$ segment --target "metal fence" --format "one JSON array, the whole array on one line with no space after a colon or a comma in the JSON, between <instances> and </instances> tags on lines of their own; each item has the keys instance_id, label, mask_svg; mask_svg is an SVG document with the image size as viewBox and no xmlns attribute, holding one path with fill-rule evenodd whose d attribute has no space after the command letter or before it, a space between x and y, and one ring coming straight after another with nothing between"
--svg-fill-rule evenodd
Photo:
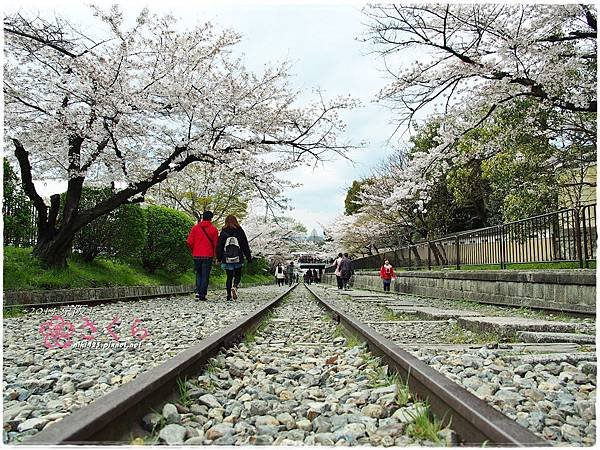
<instances>
[{"instance_id":1,"label":"metal fence","mask_svg":"<svg viewBox=\"0 0 600 450\"><path fill-rule=\"evenodd\" d=\"M369 269L378 268L387 258L394 267L407 268L417 268L450 267L458 269L464 266L497 266L503 270L509 264L514 265L532 263L552 263L563 262L572 263L581 268L588 268L590 262L596 260L597 231L596 226L596 204L591 204L578 208L566 209L492 227L458 233L454 235L415 244L392 251L353 260L354 269Z\"/></svg>"}]
</instances>

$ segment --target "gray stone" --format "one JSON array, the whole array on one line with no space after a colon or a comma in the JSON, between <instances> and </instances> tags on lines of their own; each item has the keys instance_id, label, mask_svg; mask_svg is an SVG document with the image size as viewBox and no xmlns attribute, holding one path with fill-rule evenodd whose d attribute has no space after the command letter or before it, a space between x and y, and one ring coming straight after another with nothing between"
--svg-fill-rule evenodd
<instances>
[{"instance_id":1,"label":"gray stone","mask_svg":"<svg viewBox=\"0 0 600 450\"><path fill-rule=\"evenodd\" d=\"M581 443L581 435L579 429L569 424L565 424L560 427L560 431L562 435L568 442L575 443Z\"/></svg>"},{"instance_id":2,"label":"gray stone","mask_svg":"<svg viewBox=\"0 0 600 450\"><path fill-rule=\"evenodd\" d=\"M75 386L73 382L70 381L63 384L61 390L62 394L66 394L75 392Z\"/></svg>"},{"instance_id":3,"label":"gray stone","mask_svg":"<svg viewBox=\"0 0 600 450\"><path fill-rule=\"evenodd\" d=\"M216 424L208 429L205 434L206 438L213 441L223 436L230 435L234 434L234 430L232 426L228 424Z\"/></svg>"},{"instance_id":4,"label":"gray stone","mask_svg":"<svg viewBox=\"0 0 600 450\"><path fill-rule=\"evenodd\" d=\"M198 401L209 408L221 408L222 406L212 394L206 394L198 398Z\"/></svg>"},{"instance_id":5,"label":"gray stone","mask_svg":"<svg viewBox=\"0 0 600 450\"><path fill-rule=\"evenodd\" d=\"M306 432L302 430L298 429L294 429L287 432L287 438L294 441L304 441L304 440L306 436Z\"/></svg>"},{"instance_id":6,"label":"gray stone","mask_svg":"<svg viewBox=\"0 0 600 450\"><path fill-rule=\"evenodd\" d=\"M348 424L348 416L346 415L335 415L328 419L331 423L333 431L334 430L336 430Z\"/></svg>"},{"instance_id":7,"label":"gray stone","mask_svg":"<svg viewBox=\"0 0 600 450\"><path fill-rule=\"evenodd\" d=\"M533 366L530 364L522 364L514 369L514 373L521 376L524 376L525 374L533 369Z\"/></svg>"},{"instance_id":8,"label":"gray stone","mask_svg":"<svg viewBox=\"0 0 600 450\"><path fill-rule=\"evenodd\" d=\"M143 429L149 432L153 432L160 423L162 417L158 414L153 412L146 415L142 418L141 423Z\"/></svg>"},{"instance_id":9,"label":"gray stone","mask_svg":"<svg viewBox=\"0 0 600 450\"><path fill-rule=\"evenodd\" d=\"M493 398L493 402L501 406L506 405L514 406L524 399L524 397L518 393L512 390L500 388L496 393Z\"/></svg>"},{"instance_id":10,"label":"gray stone","mask_svg":"<svg viewBox=\"0 0 600 450\"><path fill-rule=\"evenodd\" d=\"M400 423L396 423L394 424L390 424L381 426L377 429L376 434L382 437L388 436L394 438L398 436L401 436L404 430L404 425Z\"/></svg>"},{"instance_id":11,"label":"gray stone","mask_svg":"<svg viewBox=\"0 0 600 450\"><path fill-rule=\"evenodd\" d=\"M365 436L366 430L366 425L359 423L350 423L345 426L334 432L335 440L344 439L347 441L355 440L361 437Z\"/></svg>"},{"instance_id":12,"label":"gray stone","mask_svg":"<svg viewBox=\"0 0 600 450\"><path fill-rule=\"evenodd\" d=\"M255 424L257 427L262 425L278 427L280 424L279 420L274 417L270 415L267 415L263 416L259 416L255 417Z\"/></svg>"},{"instance_id":13,"label":"gray stone","mask_svg":"<svg viewBox=\"0 0 600 450\"><path fill-rule=\"evenodd\" d=\"M273 436L267 435L258 435L256 436L251 436L249 442L252 445L271 445L274 441L274 440Z\"/></svg>"},{"instance_id":14,"label":"gray stone","mask_svg":"<svg viewBox=\"0 0 600 450\"><path fill-rule=\"evenodd\" d=\"M326 417L320 416L316 418L315 418L312 423L312 429L317 433L327 433L331 431L332 429L332 424L330 419Z\"/></svg>"},{"instance_id":15,"label":"gray stone","mask_svg":"<svg viewBox=\"0 0 600 450\"><path fill-rule=\"evenodd\" d=\"M194 437L186 440L186 441L183 442L183 445L203 445L205 439L204 436L197 436L199 437Z\"/></svg>"},{"instance_id":16,"label":"gray stone","mask_svg":"<svg viewBox=\"0 0 600 450\"><path fill-rule=\"evenodd\" d=\"M89 388L95 385L95 381L93 379L89 379L77 384L76 388L79 390L84 390Z\"/></svg>"},{"instance_id":17,"label":"gray stone","mask_svg":"<svg viewBox=\"0 0 600 450\"><path fill-rule=\"evenodd\" d=\"M595 402L591 401L577 401L574 403L574 407L578 414L582 419L590 421L596 419L595 406Z\"/></svg>"},{"instance_id":18,"label":"gray stone","mask_svg":"<svg viewBox=\"0 0 600 450\"><path fill-rule=\"evenodd\" d=\"M233 435L225 435L213 441L213 445L232 446L236 444L237 438Z\"/></svg>"},{"instance_id":19,"label":"gray stone","mask_svg":"<svg viewBox=\"0 0 600 450\"><path fill-rule=\"evenodd\" d=\"M307 431L311 431L312 429L312 424L310 420L306 419L301 419L296 422L296 428L298 428L300 430Z\"/></svg>"},{"instance_id":20,"label":"gray stone","mask_svg":"<svg viewBox=\"0 0 600 450\"><path fill-rule=\"evenodd\" d=\"M586 362L581 365L581 371L585 374L596 374L597 372L597 364L593 362Z\"/></svg>"},{"instance_id":21,"label":"gray stone","mask_svg":"<svg viewBox=\"0 0 600 450\"><path fill-rule=\"evenodd\" d=\"M422 408L416 405L412 405L414 406L403 407L394 412L395 413L391 416L400 422L405 424L414 422L415 418L422 413Z\"/></svg>"},{"instance_id":22,"label":"gray stone","mask_svg":"<svg viewBox=\"0 0 600 450\"><path fill-rule=\"evenodd\" d=\"M314 435L314 440L315 444L317 444L329 446L333 446L337 440L335 435L336 434L327 432L322 432L324 433L318 433Z\"/></svg>"},{"instance_id":23,"label":"gray stone","mask_svg":"<svg viewBox=\"0 0 600 450\"><path fill-rule=\"evenodd\" d=\"M384 413L384 409L379 405L375 404L369 404L362 408L361 412L366 416L374 418L379 418L383 417Z\"/></svg>"},{"instance_id":24,"label":"gray stone","mask_svg":"<svg viewBox=\"0 0 600 450\"><path fill-rule=\"evenodd\" d=\"M165 442L169 445L179 445L183 444L186 433L185 427L175 424L170 424L160 430L159 435L159 439Z\"/></svg>"},{"instance_id":25,"label":"gray stone","mask_svg":"<svg viewBox=\"0 0 600 450\"><path fill-rule=\"evenodd\" d=\"M296 422L294 418L288 413L281 413L276 416L276 418L281 424L285 425L286 429L289 430L293 429L296 425Z\"/></svg>"},{"instance_id":26,"label":"gray stone","mask_svg":"<svg viewBox=\"0 0 600 450\"><path fill-rule=\"evenodd\" d=\"M181 417L175 405L168 403L163 406L162 414L168 424L177 424L181 422Z\"/></svg>"},{"instance_id":27,"label":"gray stone","mask_svg":"<svg viewBox=\"0 0 600 450\"><path fill-rule=\"evenodd\" d=\"M18 425L17 430L20 432L24 432L30 430L39 430L47 424L49 420L38 418L32 418L26 420Z\"/></svg>"},{"instance_id":28,"label":"gray stone","mask_svg":"<svg viewBox=\"0 0 600 450\"><path fill-rule=\"evenodd\" d=\"M256 400L251 402L250 407L250 414L253 415L265 415L267 414L271 411L267 402L263 400Z\"/></svg>"},{"instance_id":29,"label":"gray stone","mask_svg":"<svg viewBox=\"0 0 600 450\"><path fill-rule=\"evenodd\" d=\"M275 437L279 434L279 430L278 426L266 425L257 425L256 428L256 434L259 435L266 435Z\"/></svg>"}]
</instances>

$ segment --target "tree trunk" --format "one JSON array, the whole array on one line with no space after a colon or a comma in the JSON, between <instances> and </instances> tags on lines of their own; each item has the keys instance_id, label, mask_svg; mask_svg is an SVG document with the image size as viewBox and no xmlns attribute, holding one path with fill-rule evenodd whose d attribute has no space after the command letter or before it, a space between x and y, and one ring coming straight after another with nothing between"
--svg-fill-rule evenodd
<instances>
[{"instance_id":1,"label":"tree trunk","mask_svg":"<svg viewBox=\"0 0 600 450\"><path fill-rule=\"evenodd\" d=\"M57 234L52 237L48 236L40 236L40 237L32 252L35 257L39 258L43 265L48 268L52 267L63 268L67 267L67 257L70 253L72 248L72 244L75 236L76 230L62 229Z\"/></svg>"}]
</instances>

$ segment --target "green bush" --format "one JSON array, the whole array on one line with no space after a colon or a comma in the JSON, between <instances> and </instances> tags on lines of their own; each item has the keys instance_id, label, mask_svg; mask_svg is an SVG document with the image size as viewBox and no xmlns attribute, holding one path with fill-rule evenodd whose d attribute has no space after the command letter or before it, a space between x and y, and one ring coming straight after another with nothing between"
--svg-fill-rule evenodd
<instances>
[{"instance_id":1,"label":"green bush","mask_svg":"<svg viewBox=\"0 0 600 450\"><path fill-rule=\"evenodd\" d=\"M170 273L182 273L193 266L193 261L186 243L190 229L195 223L193 219L185 213L161 206L150 206L145 210L147 226L147 243L142 255L142 266L151 274L158 269L162 269Z\"/></svg>"},{"instance_id":2,"label":"green bush","mask_svg":"<svg viewBox=\"0 0 600 450\"><path fill-rule=\"evenodd\" d=\"M77 233L74 242L74 250L80 254L85 261L89 262L100 256L134 263L139 262L146 244L147 232L146 217L139 205L121 205L120 207L96 219ZM110 188L96 189L87 187L83 189L80 204L80 209L92 208L98 203L110 197L112 193Z\"/></svg>"},{"instance_id":3,"label":"green bush","mask_svg":"<svg viewBox=\"0 0 600 450\"><path fill-rule=\"evenodd\" d=\"M268 261L264 258L260 257L261 258L256 258L251 262L245 264L244 268L245 274L250 275L268 275L270 274Z\"/></svg>"},{"instance_id":4,"label":"green bush","mask_svg":"<svg viewBox=\"0 0 600 450\"><path fill-rule=\"evenodd\" d=\"M4 244L21 246L32 245L35 241L35 215L32 203L21 188L19 179L7 160L3 158L3 194Z\"/></svg>"}]
</instances>

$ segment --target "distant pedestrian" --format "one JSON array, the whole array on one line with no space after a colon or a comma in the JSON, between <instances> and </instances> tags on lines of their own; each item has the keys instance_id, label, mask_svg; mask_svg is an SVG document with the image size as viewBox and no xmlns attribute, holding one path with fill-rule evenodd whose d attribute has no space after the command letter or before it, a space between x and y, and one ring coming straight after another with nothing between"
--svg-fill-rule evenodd
<instances>
[{"instance_id":1,"label":"distant pedestrian","mask_svg":"<svg viewBox=\"0 0 600 450\"><path fill-rule=\"evenodd\" d=\"M216 253L216 248L219 234L217 229L212 223L213 214L210 210L202 213L202 219L195 225L191 229L187 239L187 244L191 251L194 261L196 277L195 296L196 300L204 301L206 298L213 259Z\"/></svg>"},{"instance_id":2,"label":"distant pedestrian","mask_svg":"<svg viewBox=\"0 0 600 450\"><path fill-rule=\"evenodd\" d=\"M317 270L313 268L312 271L312 279L314 283L318 283L319 279L318 271Z\"/></svg>"},{"instance_id":3,"label":"distant pedestrian","mask_svg":"<svg viewBox=\"0 0 600 450\"><path fill-rule=\"evenodd\" d=\"M353 273L353 266L352 262L349 258L348 253L344 253L342 258L339 264L342 281L343 289L348 291L350 288L350 279Z\"/></svg>"},{"instance_id":4,"label":"distant pedestrian","mask_svg":"<svg viewBox=\"0 0 600 450\"><path fill-rule=\"evenodd\" d=\"M296 271L294 275L294 279L296 283L299 283L299 271Z\"/></svg>"},{"instance_id":5,"label":"distant pedestrian","mask_svg":"<svg viewBox=\"0 0 600 450\"><path fill-rule=\"evenodd\" d=\"M343 289L343 283L341 275L341 271L340 264L343 258L343 254L339 252L338 257L334 262L335 272L337 283L337 288L339 289Z\"/></svg>"},{"instance_id":6,"label":"distant pedestrian","mask_svg":"<svg viewBox=\"0 0 600 450\"><path fill-rule=\"evenodd\" d=\"M306 272L305 277L305 283L306 281L308 285L312 284L313 278L312 270L310 269L309 268Z\"/></svg>"},{"instance_id":7,"label":"distant pedestrian","mask_svg":"<svg viewBox=\"0 0 600 450\"><path fill-rule=\"evenodd\" d=\"M241 273L244 262L244 255L250 263L252 259L246 235L239 223L237 219L234 215L228 215L225 220L225 225L221 231L217 248L217 258L221 263L221 267L226 271L227 277L226 281L227 301L235 300L239 297L237 291L241 278Z\"/></svg>"},{"instance_id":8,"label":"distant pedestrian","mask_svg":"<svg viewBox=\"0 0 600 450\"><path fill-rule=\"evenodd\" d=\"M287 267L288 277L288 284L290 287L293 283L295 279L294 275L295 271L294 263L292 260Z\"/></svg>"},{"instance_id":9,"label":"distant pedestrian","mask_svg":"<svg viewBox=\"0 0 600 450\"><path fill-rule=\"evenodd\" d=\"M276 281L278 286L283 286L284 284L285 278L284 269L280 262L277 266L275 272Z\"/></svg>"},{"instance_id":10,"label":"distant pedestrian","mask_svg":"<svg viewBox=\"0 0 600 450\"><path fill-rule=\"evenodd\" d=\"M384 292L390 292L390 287L392 279L396 279L396 275L393 266L388 262L390 261L386 259L380 270L380 276L383 281Z\"/></svg>"}]
</instances>

